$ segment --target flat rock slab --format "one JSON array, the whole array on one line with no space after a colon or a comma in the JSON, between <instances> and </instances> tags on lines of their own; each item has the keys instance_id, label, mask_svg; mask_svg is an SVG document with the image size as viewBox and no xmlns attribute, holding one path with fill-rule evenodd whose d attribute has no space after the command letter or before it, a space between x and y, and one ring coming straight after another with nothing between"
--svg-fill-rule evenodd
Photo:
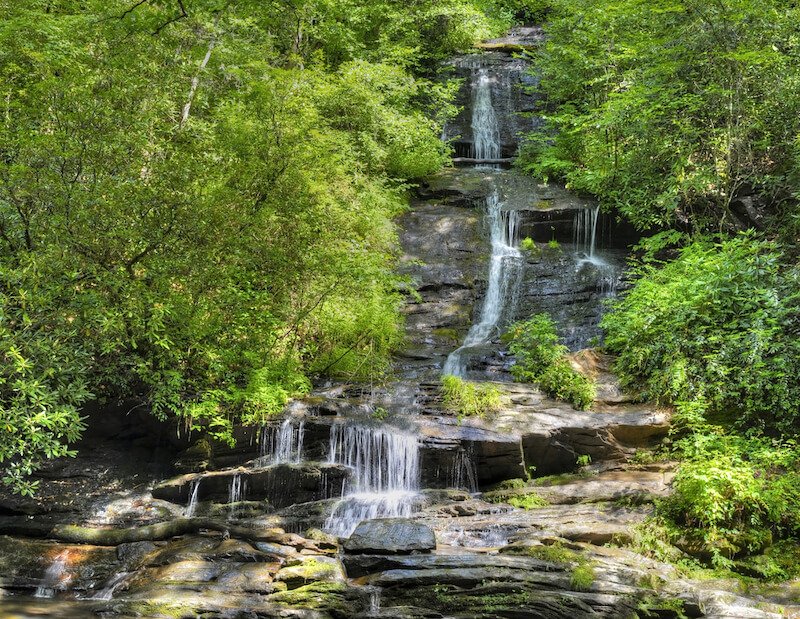
<instances>
[{"instance_id":1,"label":"flat rock slab","mask_svg":"<svg viewBox=\"0 0 800 619\"><path fill-rule=\"evenodd\" d=\"M408 554L414 552L430 552L436 548L436 539L433 530L427 525L407 519L378 519L361 522L347 541L343 545L345 552L356 554Z\"/></svg>"}]
</instances>

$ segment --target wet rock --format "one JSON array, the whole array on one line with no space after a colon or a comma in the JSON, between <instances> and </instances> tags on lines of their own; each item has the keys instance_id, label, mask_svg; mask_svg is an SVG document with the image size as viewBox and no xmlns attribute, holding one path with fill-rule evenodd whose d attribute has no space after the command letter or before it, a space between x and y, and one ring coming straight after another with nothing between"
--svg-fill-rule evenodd
<instances>
[{"instance_id":1,"label":"wet rock","mask_svg":"<svg viewBox=\"0 0 800 619\"><path fill-rule=\"evenodd\" d=\"M575 479L562 483L547 485L537 485L536 492L549 503L560 504L619 501L623 500L632 504L650 502L659 497L664 497L670 493L674 474L671 470L657 471L633 470L608 471L595 475Z\"/></svg>"},{"instance_id":2,"label":"wet rock","mask_svg":"<svg viewBox=\"0 0 800 619\"><path fill-rule=\"evenodd\" d=\"M57 590L88 590L94 588L98 582L103 582L120 569L120 565L113 548L87 545L56 544L44 541L5 536L0 536L0 584L5 589L32 594L35 589L41 585ZM49 576L49 583L47 571L59 561L61 568Z\"/></svg>"},{"instance_id":3,"label":"wet rock","mask_svg":"<svg viewBox=\"0 0 800 619\"><path fill-rule=\"evenodd\" d=\"M138 542L120 544L116 548L117 557L126 567L129 570L139 566L147 557L157 549L155 544L148 541Z\"/></svg>"},{"instance_id":4,"label":"wet rock","mask_svg":"<svg viewBox=\"0 0 800 619\"><path fill-rule=\"evenodd\" d=\"M249 593L268 594L286 589L285 584L273 582L280 568L280 563L246 563L233 565L217 578L216 585L222 588L227 592L238 591Z\"/></svg>"},{"instance_id":5,"label":"wet rock","mask_svg":"<svg viewBox=\"0 0 800 619\"><path fill-rule=\"evenodd\" d=\"M349 470L345 467L337 465L305 463L301 464L280 464L261 469L240 468L199 474L183 475L160 483L151 491L154 497L181 504L188 503L192 482L199 483L198 500L205 501L210 500L227 501L230 495L230 489L233 479L238 476L244 489L245 499L252 500L256 499L267 500L271 506L279 508L294 504L328 498L330 494L336 495L341 493L342 486L349 475Z\"/></svg>"},{"instance_id":6,"label":"wet rock","mask_svg":"<svg viewBox=\"0 0 800 619\"><path fill-rule=\"evenodd\" d=\"M429 552L436 548L436 541L433 529L423 524L405 519L379 519L362 522L358 525L352 535L344 542L343 547L346 553L397 554L406 554L414 552Z\"/></svg>"},{"instance_id":7,"label":"wet rock","mask_svg":"<svg viewBox=\"0 0 800 619\"><path fill-rule=\"evenodd\" d=\"M292 590L277 593L267 597L267 602L290 608L303 610L294 610L287 615L283 613L278 616L303 617L318 619L329 617L348 619L358 614L362 609L358 599L348 595L349 589L344 583L324 581L312 583Z\"/></svg>"}]
</instances>

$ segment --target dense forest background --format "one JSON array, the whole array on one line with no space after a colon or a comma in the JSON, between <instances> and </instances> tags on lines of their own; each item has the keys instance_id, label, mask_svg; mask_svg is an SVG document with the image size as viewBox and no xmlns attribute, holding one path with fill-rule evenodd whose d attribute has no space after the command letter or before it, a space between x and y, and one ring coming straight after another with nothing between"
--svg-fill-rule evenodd
<instances>
[{"instance_id":1,"label":"dense forest background","mask_svg":"<svg viewBox=\"0 0 800 619\"><path fill-rule=\"evenodd\" d=\"M315 1L235 2L161 0L99 2L44 1L0 3L0 82L2 106L0 145L0 321L2 425L0 460L6 464L3 482L25 493L34 489L25 478L42 458L62 455L81 432L80 406L137 395L159 416L175 415L227 438L234 420L254 423L280 411L289 397L307 391L312 373L374 379L386 369L388 353L401 337L398 306L405 284L392 272L397 246L392 218L404 210L409 182L434 172L447 161L448 149L438 138L451 108L452 86L428 79L441 59L511 25L515 11L487 2L367 2Z\"/></svg>"},{"instance_id":2,"label":"dense forest background","mask_svg":"<svg viewBox=\"0 0 800 619\"><path fill-rule=\"evenodd\" d=\"M800 522L800 458L795 440L800 407L800 301L797 269L800 172L800 9L789 1L493 0L292 0L261 2L209 0L36 0L24 3L0 0L0 452L5 484L17 492L35 492L29 476L43 459L66 454L82 432L81 407L135 396L160 417L173 416L228 440L234 423L258 423L279 412L289 398L307 392L315 375L379 380L402 336L399 306L410 285L394 273L397 245L393 218L404 210L413 183L445 166L451 152L439 139L456 87L437 78L440 61L521 21L545 22L547 42L528 54L537 73L546 130L529 138L517 163L520 170L598 198L603 208L629 220L646 235L636 252L635 285L605 318L606 344L627 387L676 410L674 431L661 456L683 459L674 497L664 505L647 544L652 552L662 540L697 545L718 567L771 548L773 561L752 561L746 569L765 576L787 575Z\"/></svg>"}]
</instances>

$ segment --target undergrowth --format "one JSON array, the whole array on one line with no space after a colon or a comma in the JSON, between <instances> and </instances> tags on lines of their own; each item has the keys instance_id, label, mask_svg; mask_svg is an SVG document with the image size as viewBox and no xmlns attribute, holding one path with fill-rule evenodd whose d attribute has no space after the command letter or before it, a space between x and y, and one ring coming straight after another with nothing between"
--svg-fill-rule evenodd
<instances>
[{"instance_id":1,"label":"undergrowth","mask_svg":"<svg viewBox=\"0 0 800 619\"><path fill-rule=\"evenodd\" d=\"M501 406L501 393L496 386L489 384L474 383L452 375L445 375L442 379L442 385L441 389L444 408L456 414L459 419L470 416L484 417L489 413L499 410Z\"/></svg>"},{"instance_id":2,"label":"undergrowth","mask_svg":"<svg viewBox=\"0 0 800 619\"><path fill-rule=\"evenodd\" d=\"M504 336L504 341L508 343L509 350L515 357L515 365L510 369L516 381L538 383L540 388L553 397L571 403L576 409L585 410L591 405L596 395L594 382L573 369L566 357L568 349L560 343L553 320L546 314L538 314L526 321L514 324Z\"/></svg>"}]
</instances>

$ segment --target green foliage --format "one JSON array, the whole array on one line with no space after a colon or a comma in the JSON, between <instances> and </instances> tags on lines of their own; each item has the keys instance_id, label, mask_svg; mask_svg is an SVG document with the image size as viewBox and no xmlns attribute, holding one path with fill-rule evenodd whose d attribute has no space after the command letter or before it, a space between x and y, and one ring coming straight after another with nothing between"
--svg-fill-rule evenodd
<instances>
[{"instance_id":1,"label":"green foliage","mask_svg":"<svg viewBox=\"0 0 800 619\"><path fill-rule=\"evenodd\" d=\"M588 561L583 561L574 567L570 576L570 582L572 587L579 591L585 591L590 589L595 579L594 565Z\"/></svg>"},{"instance_id":2,"label":"green foliage","mask_svg":"<svg viewBox=\"0 0 800 619\"><path fill-rule=\"evenodd\" d=\"M594 565L592 561L582 554L566 547L558 541L552 544L544 545L540 544L523 547L521 551L526 555L545 562L570 565L571 569L570 576L570 584L575 590L584 591L590 589L595 579Z\"/></svg>"},{"instance_id":3,"label":"green foliage","mask_svg":"<svg viewBox=\"0 0 800 619\"><path fill-rule=\"evenodd\" d=\"M728 416L736 426L792 430L797 425L800 396L800 343L795 335L798 317L797 273L794 268L782 267L783 254L776 244L744 235L717 243L699 240L683 249L676 260L663 265L647 264L638 268L636 286L603 318L607 348L618 356L615 366L625 386L641 388L643 397L665 403L678 404L677 422L695 426L708 416Z\"/></svg>"},{"instance_id":4,"label":"green foliage","mask_svg":"<svg viewBox=\"0 0 800 619\"><path fill-rule=\"evenodd\" d=\"M679 441L677 447L685 459L674 481L674 494L660 505L659 513L682 527L682 535L700 546L699 553L709 555L716 566L732 567L731 559L747 555L758 554L777 540L797 535L800 530L800 451L794 442L781 443L765 438L729 436L717 429L713 432L689 434Z\"/></svg>"},{"instance_id":5,"label":"green foliage","mask_svg":"<svg viewBox=\"0 0 800 619\"><path fill-rule=\"evenodd\" d=\"M548 506L549 504L546 500L534 492L530 492L523 494L510 496L507 501L507 503L519 509L530 510Z\"/></svg>"},{"instance_id":6,"label":"green foliage","mask_svg":"<svg viewBox=\"0 0 800 619\"><path fill-rule=\"evenodd\" d=\"M526 321L513 325L503 338L509 345L509 350L515 357L517 363L510 369L516 381L539 383L540 388L554 397L571 403L575 408L583 410L590 406L595 396L595 388L593 382L572 368L565 356L568 351L566 347L560 344L554 322L547 314L539 314Z\"/></svg>"},{"instance_id":7,"label":"green foliage","mask_svg":"<svg viewBox=\"0 0 800 619\"><path fill-rule=\"evenodd\" d=\"M541 253L541 250L536 244L530 237L525 237L520 243L520 249L532 255L537 255Z\"/></svg>"},{"instance_id":8,"label":"green foliage","mask_svg":"<svg viewBox=\"0 0 800 619\"><path fill-rule=\"evenodd\" d=\"M475 416L482 417L501 408L501 395L499 390L496 386L489 384L483 384L466 381L458 376L446 375L442 377L442 388L443 404L446 409L456 413L459 419L468 416Z\"/></svg>"},{"instance_id":9,"label":"green foliage","mask_svg":"<svg viewBox=\"0 0 800 619\"><path fill-rule=\"evenodd\" d=\"M308 392L312 375L378 380L388 371L390 354L403 337L399 311L404 283L393 272L398 249L394 219L406 207L408 182L436 171L448 158L439 138L444 121L456 111L451 102L456 84L429 80L422 72L511 24L514 11L499 0L427 0L403 5L383 0L303 0L287 3L220 3L207 0L186 3L186 15L177 15L174 2L58 1L2 4L0 24L0 325L0 457L6 486L30 494L35 487L25 479L45 459L64 455L83 430L79 412L83 404L134 396L149 404L158 417L180 416L189 427L230 442L234 423L260 424L279 412L290 398Z\"/></svg>"},{"instance_id":10,"label":"green foliage","mask_svg":"<svg viewBox=\"0 0 800 619\"><path fill-rule=\"evenodd\" d=\"M547 40L533 63L542 78L539 85L548 130L532 135L518 164L537 176L565 181L570 189L597 195L603 203L617 207L640 229L679 225L701 230L746 227L750 215L735 204L738 197L754 193L773 205L794 194L800 168L796 138L800 133L800 48L795 37L800 10L795 4L774 0L754 3L748 0L724 0L710 4L699 0L641 2L637 0L554 0L546 26Z\"/></svg>"}]
</instances>

